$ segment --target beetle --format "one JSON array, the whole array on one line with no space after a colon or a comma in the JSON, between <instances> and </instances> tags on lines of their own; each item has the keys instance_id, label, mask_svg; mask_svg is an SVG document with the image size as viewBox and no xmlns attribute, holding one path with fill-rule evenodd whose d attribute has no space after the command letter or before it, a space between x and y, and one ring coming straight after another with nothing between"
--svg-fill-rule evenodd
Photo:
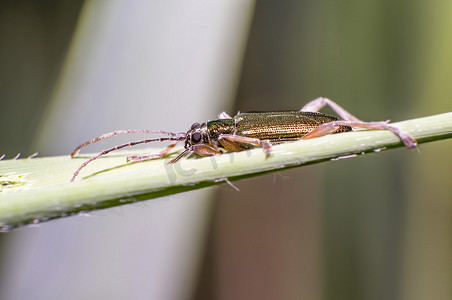
<instances>
[{"instance_id":1,"label":"beetle","mask_svg":"<svg viewBox=\"0 0 452 300\"><path fill-rule=\"evenodd\" d=\"M88 141L80 145L73 150L70 157L75 157L81 148L101 140L117 135L128 133L148 133L165 135L165 137L146 139L127 143L107 149L93 156L82 164L74 173L71 182L75 180L80 171L88 164L94 160L113 151L135 145L158 141L174 141L167 147L158 153L139 156L134 155L126 157L128 162L135 162L166 157L179 142L184 141L184 150L168 163L175 163L183 157L192 153L202 156L212 156L221 154L228 151L237 152L260 146L268 157L271 153L271 145L295 140L316 138L329 134L351 131L353 127L375 130L389 130L398 136L407 148L414 148L418 145L415 139L395 126L390 125L389 121L363 122L348 112L332 100L325 98L318 98L309 102L298 111L255 112L239 113L233 118L224 112L218 115L219 119L201 123L194 123L186 133L175 133L163 131L145 130L120 130L108 133ZM340 118L319 112L325 106L329 106L337 113Z\"/></svg>"}]
</instances>

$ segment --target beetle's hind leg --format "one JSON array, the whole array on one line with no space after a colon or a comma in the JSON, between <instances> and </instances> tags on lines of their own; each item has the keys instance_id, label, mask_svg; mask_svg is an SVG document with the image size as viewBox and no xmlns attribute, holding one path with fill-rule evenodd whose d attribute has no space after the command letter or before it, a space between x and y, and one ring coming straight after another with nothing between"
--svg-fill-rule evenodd
<instances>
[{"instance_id":1,"label":"beetle's hind leg","mask_svg":"<svg viewBox=\"0 0 452 300\"><path fill-rule=\"evenodd\" d=\"M320 111L323 107L328 106L334 111L343 119L348 121L361 122L361 120L360 120L347 111L339 105L333 101L327 98L319 97L309 102L305 105L302 107L300 111L315 112L316 112Z\"/></svg>"},{"instance_id":2,"label":"beetle's hind leg","mask_svg":"<svg viewBox=\"0 0 452 300\"><path fill-rule=\"evenodd\" d=\"M343 120L334 121L329 123L322 124L301 139L308 139L323 136L331 133L341 126L346 126L362 128L374 130L389 130L398 136L407 148L411 149L417 147L417 141L408 134L396 127L388 124L388 121L374 122L364 122L358 119L332 100L325 98L317 98L307 103L300 111L318 112L322 108L327 105L331 107Z\"/></svg>"},{"instance_id":3,"label":"beetle's hind leg","mask_svg":"<svg viewBox=\"0 0 452 300\"><path fill-rule=\"evenodd\" d=\"M333 132L341 126L345 126L356 127L374 130L389 130L396 134L404 144L407 148L411 149L416 147L417 143L415 139L403 131L396 127L390 125L386 122L358 122L342 120L338 120L320 125L312 131L306 135L301 138L304 139L309 139L324 136Z\"/></svg>"}]
</instances>

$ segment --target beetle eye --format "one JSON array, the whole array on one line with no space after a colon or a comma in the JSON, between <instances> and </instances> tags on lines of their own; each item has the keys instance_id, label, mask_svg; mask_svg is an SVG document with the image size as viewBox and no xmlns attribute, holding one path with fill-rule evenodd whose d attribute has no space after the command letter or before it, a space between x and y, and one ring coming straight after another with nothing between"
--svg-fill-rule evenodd
<instances>
[{"instance_id":1,"label":"beetle eye","mask_svg":"<svg viewBox=\"0 0 452 300\"><path fill-rule=\"evenodd\" d=\"M198 123L193 123L191 127L191 129L199 128L200 126L200 124Z\"/></svg>"},{"instance_id":2,"label":"beetle eye","mask_svg":"<svg viewBox=\"0 0 452 300\"><path fill-rule=\"evenodd\" d=\"M191 139L193 143L199 143L201 140L201 134L198 132L194 132L191 138Z\"/></svg>"}]
</instances>

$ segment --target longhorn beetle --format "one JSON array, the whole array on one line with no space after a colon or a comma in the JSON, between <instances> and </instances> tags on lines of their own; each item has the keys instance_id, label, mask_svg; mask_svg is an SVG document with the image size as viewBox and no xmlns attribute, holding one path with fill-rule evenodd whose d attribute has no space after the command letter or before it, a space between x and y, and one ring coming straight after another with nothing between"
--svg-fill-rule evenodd
<instances>
[{"instance_id":1,"label":"longhorn beetle","mask_svg":"<svg viewBox=\"0 0 452 300\"><path fill-rule=\"evenodd\" d=\"M174 133L162 131L146 130L120 130L108 133L81 144L72 151L71 157L76 156L81 148L98 141L117 135L128 133L148 133L165 135L165 137L147 139L126 143L103 151L93 156L82 164L74 173L71 181L75 180L80 171L89 163L106 154L126 147L157 141L174 141L168 147L158 153L141 156L132 155L127 157L127 162L136 162L165 157L179 142L184 141L184 150L169 162L171 164L176 162L186 155L193 153L202 156L212 156L221 154L226 151L237 152L260 146L268 157L271 153L271 145L291 141L320 137L332 133L352 131L352 127L356 127L374 130L389 130L398 136L407 148L415 148L417 144L416 140L406 133L388 123L390 121L364 122L358 119L334 102L326 98L318 98L309 102L299 111L254 112L248 113L238 113L234 118L224 112L219 115L219 119L201 123L194 123L186 133ZM326 114L317 112L326 105L330 106L342 119Z\"/></svg>"}]
</instances>

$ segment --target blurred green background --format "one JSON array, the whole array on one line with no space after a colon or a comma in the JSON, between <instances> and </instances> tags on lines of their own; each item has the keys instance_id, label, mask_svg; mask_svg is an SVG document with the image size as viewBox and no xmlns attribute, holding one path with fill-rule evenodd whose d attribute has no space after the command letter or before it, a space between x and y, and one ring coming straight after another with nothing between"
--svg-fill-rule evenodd
<instances>
[{"instance_id":1,"label":"blurred green background","mask_svg":"<svg viewBox=\"0 0 452 300\"><path fill-rule=\"evenodd\" d=\"M151 4L145 9L160 13L160 19L151 13L154 27L142 20L131 32L121 17L130 10L136 15L140 5L103 5L102 1L68 2L47 0L36 3L29 1L3 1L0 7L0 152L10 158L20 152L26 156L38 151L43 155L65 155L79 142L113 129L140 128L180 131L187 130L191 123L216 118L215 112L297 109L318 96L331 98L362 120L401 120L452 111L452 2L388 0L350 1L331 0L311 1L231 1L215 10L226 28L212 34L212 51L202 55L202 33L191 28L207 28L217 21L207 1L174 1L162 14L162 4ZM134 256L137 261L155 268L153 260L165 259L143 253L139 257L135 252L151 234L146 226L126 228L127 248L108 263L83 265L84 258L77 261L67 252L47 257L40 252L78 234L86 236L109 219L119 225L108 225L89 239L72 241L77 253L98 242L104 251L116 249L118 241L105 242L104 236L115 236L129 218L138 218L125 209L117 214L110 209L94 220L76 217L48 223L36 228L25 228L0 236L2 258L0 298L75 299L79 296L119 299L124 295L156 299L243 299L452 299L452 142L447 140L419 146L419 151L403 149L321 164L238 182L240 193L226 187L210 189L209 198L202 205L204 221L194 239L184 230L169 231L165 222L156 227L158 233L198 244L197 255L184 257L184 250L172 254L179 260L191 260L190 283L170 276L169 289L188 285L182 294L156 294L151 288L153 278L134 271L140 278L120 276L129 265L120 258ZM159 214L165 205L189 205L186 193L139 207L142 215ZM106 46L98 40L120 41L111 58L92 55L89 60L82 55ZM184 46L162 54L153 53L156 45L177 43L176 29L188 38ZM131 65L139 59L156 73L148 75L145 67L115 74L116 64ZM96 273L98 290L84 289L85 272ZM42 283L65 271L76 274L54 286ZM141 49L147 56L115 57L134 47ZM159 264L160 273L178 274L178 264L170 265ZM32 277L51 261L59 261L53 272ZM147 48L132 44L132 38L143 41L151 37L156 43ZM203 89L199 102L182 98L191 91ZM122 85L128 86L124 97L115 97L115 89ZM68 125L61 139L52 129ZM207 80L195 80L201 76L218 78L214 86ZM94 71L86 72L100 59L105 61ZM118 281L110 281L107 273L117 273ZM91 41L82 34L97 31ZM154 120L161 114L167 123ZM140 98L141 102L132 105L132 99ZM147 16L132 15L137 21ZM68 223L76 224L68 229L62 229ZM161 85L158 78L168 78ZM112 23L116 30L107 30ZM161 62L152 60L158 55Z\"/></svg>"}]
</instances>

